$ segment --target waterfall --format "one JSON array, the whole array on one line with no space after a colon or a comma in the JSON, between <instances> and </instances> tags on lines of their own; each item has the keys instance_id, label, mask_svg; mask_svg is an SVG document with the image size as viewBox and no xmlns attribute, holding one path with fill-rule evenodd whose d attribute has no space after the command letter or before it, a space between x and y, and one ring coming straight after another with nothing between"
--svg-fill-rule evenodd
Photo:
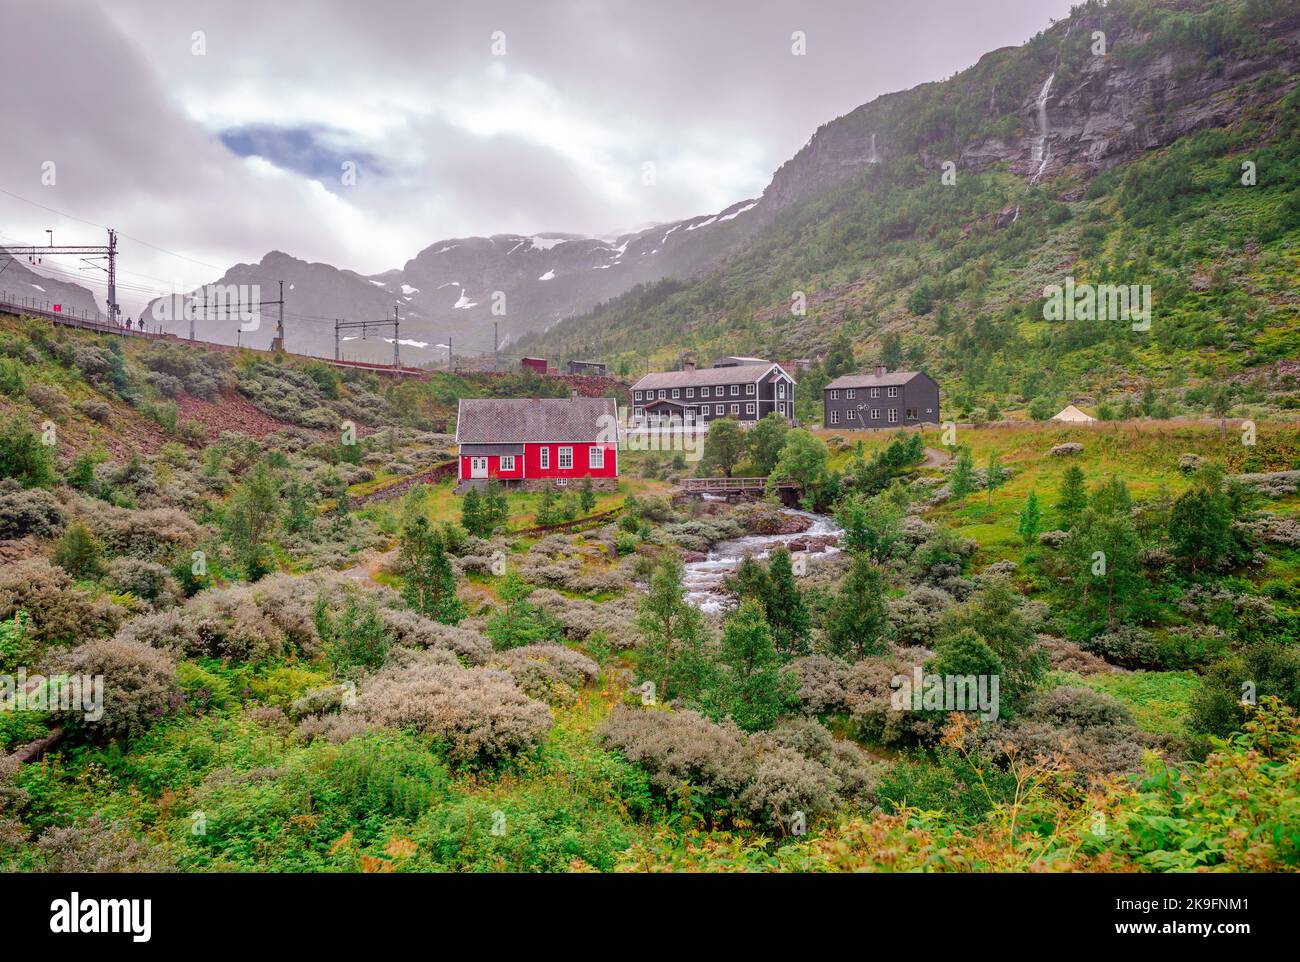
<instances>
[{"instance_id":1,"label":"waterfall","mask_svg":"<svg viewBox=\"0 0 1300 962\"><path fill-rule=\"evenodd\" d=\"M1034 161L1037 165L1037 169L1030 182L1034 185L1042 176L1050 160L1050 150L1048 139L1050 132L1047 115L1047 102L1055 76L1054 72L1049 75L1040 91L1037 100L1037 107L1040 136L1034 151Z\"/></svg>"},{"instance_id":2,"label":"waterfall","mask_svg":"<svg viewBox=\"0 0 1300 962\"><path fill-rule=\"evenodd\" d=\"M867 161L870 164L878 164L879 160L876 143L876 135L873 131L870 138L870 152Z\"/></svg>"}]
</instances>

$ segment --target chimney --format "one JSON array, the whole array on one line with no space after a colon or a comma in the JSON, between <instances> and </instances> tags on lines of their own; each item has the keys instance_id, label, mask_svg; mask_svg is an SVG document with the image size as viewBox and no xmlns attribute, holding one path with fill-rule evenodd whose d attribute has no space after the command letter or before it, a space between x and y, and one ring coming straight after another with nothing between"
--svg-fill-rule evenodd
<instances>
[{"instance_id":1,"label":"chimney","mask_svg":"<svg viewBox=\"0 0 1300 962\"><path fill-rule=\"evenodd\" d=\"M886 367L882 364L876 364L874 371L875 375L879 377L885 375L887 371Z\"/></svg>"},{"instance_id":2,"label":"chimney","mask_svg":"<svg viewBox=\"0 0 1300 962\"><path fill-rule=\"evenodd\" d=\"M681 371L692 371L696 370L696 358L692 355L683 355L681 362Z\"/></svg>"}]
</instances>

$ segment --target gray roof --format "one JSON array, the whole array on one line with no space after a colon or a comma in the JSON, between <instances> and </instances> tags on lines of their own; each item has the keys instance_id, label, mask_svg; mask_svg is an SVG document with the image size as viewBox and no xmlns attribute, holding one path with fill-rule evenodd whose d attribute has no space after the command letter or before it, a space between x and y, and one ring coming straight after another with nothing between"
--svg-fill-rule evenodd
<instances>
[{"instance_id":1,"label":"gray roof","mask_svg":"<svg viewBox=\"0 0 1300 962\"><path fill-rule=\"evenodd\" d=\"M608 439L617 426L616 399L571 397L567 398L517 399L460 399L456 440L465 444L488 444L536 442L594 442Z\"/></svg>"},{"instance_id":2,"label":"gray roof","mask_svg":"<svg viewBox=\"0 0 1300 962\"><path fill-rule=\"evenodd\" d=\"M480 444L466 443L461 445L461 456L468 456L519 455L524 454L524 444Z\"/></svg>"},{"instance_id":3,"label":"gray roof","mask_svg":"<svg viewBox=\"0 0 1300 962\"><path fill-rule=\"evenodd\" d=\"M701 368L691 371L658 372L647 374L632 386L632 390L651 390L739 383L757 383L777 362L762 361L757 363L717 368Z\"/></svg>"},{"instance_id":4,"label":"gray roof","mask_svg":"<svg viewBox=\"0 0 1300 962\"><path fill-rule=\"evenodd\" d=\"M857 388L891 386L901 386L918 376L921 372L912 371L910 372L887 372L883 375L869 374L852 374L840 376L826 385L826 389Z\"/></svg>"}]
</instances>

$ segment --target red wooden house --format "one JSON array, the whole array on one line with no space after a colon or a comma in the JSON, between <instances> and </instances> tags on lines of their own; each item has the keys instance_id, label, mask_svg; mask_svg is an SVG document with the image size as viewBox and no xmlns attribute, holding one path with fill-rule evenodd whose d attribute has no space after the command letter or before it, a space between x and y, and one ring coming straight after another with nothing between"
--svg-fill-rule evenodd
<instances>
[{"instance_id":1,"label":"red wooden house","mask_svg":"<svg viewBox=\"0 0 1300 962\"><path fill-rule=\"evenodd\" d=\"M497 480L507 486L535 490L547 486L565 486L590 476L596 489L613 490L618 484L618 428L615 398L587 398L574 396L559 399L462 399L459 404L456 437L459 448L459 477L462 482Z\"/></svg>"}]
</instances>

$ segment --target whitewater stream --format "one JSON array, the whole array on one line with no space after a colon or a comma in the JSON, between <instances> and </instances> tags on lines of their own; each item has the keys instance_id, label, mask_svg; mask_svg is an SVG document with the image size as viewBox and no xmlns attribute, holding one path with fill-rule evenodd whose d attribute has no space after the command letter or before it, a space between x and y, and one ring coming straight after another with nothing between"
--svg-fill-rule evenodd
<instances>
[{"instance_id":1,"label":"whitewater stream","mask_svg":"<svg viewBox=\"0 0 1300 962\"><path fill-rule=\"evenodd\" d=\"M792 534L751 535L717 543L704 560L685 563L684 568L684 585L688 602L707 612L722 611L730 599L717 592L725 578L736 569L747 554L758 560L766 558L770 550L778 545L817 536L840 535L843 531L831 518L794 509L782 509L782 515L810 518L812 525L804 531ZM809 566L817 564L820 559L832 556L841 550L835 546L828 546L823 551L807 553Z\"/></svg>"}]
</instances>

